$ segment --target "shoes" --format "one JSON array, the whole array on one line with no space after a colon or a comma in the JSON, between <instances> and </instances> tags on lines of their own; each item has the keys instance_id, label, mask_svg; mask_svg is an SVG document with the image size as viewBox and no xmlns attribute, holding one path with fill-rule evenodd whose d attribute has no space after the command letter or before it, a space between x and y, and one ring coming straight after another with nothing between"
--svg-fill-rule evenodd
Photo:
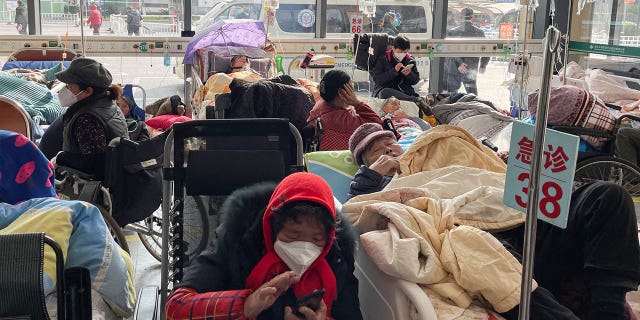
<instances>
[{"instance_id":1,"label":"shoes","mask_svg":"<svg viewBox=\"0 0 640 320\"><path fill-rule=\"evenodd\" d=\"M427 116L431 116L434 114L433 113L428 102L428 99L425 97L420 97L415 103L423 114Z\"/></svg>"}]
</instances>

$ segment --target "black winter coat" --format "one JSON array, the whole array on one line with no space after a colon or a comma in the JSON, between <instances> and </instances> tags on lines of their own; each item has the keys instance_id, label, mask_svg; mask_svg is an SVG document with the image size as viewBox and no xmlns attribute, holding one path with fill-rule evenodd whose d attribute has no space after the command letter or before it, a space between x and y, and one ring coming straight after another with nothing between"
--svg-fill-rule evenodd
<instances>
[{"instance_id":1,"label":"black winter coat","mask_svg":"<svg viewBox=\"0 0 640 320\"><path fill-rule=\"evenodd\" d=\"M390 88L402 91L404 93L411 96L418 96L413 87L413 86L420 81L420 76L417 67L417 63L414 58L407 54L401 61L396 59L392 52L387 51L377 57L373 70L371 74L374 84L373 97L377 96L380 91L385 88ZM395 65L400 62L404 65L414 64L414 66L406 77L401 73L395 70Z\"/></svg>"},{"instance_id":2,"label":"black winter coat","mask_svg":"<svg viewBox=\"0 0 640 320\"><path fill-rule=\"evenodd\" d=\"M244 289L247 277L263 255L262 217L271 195L276 187L276 183L262 183L235 191L224 203L220 210L221 223L217 230L218 240L216 249L208 249L198 256L191 267L185 273L184 278L180 286L192 288L199 292L238 290ZM331 316L337 320L360 320L362 316L359 308L358 289L358 280L354 277L355 230L338 214L339 222L336 229L336 238L326 258L336 278L338 297L333 304ZM281 295L271 307L260 314L258 319L284 319L284 306L295 306L297 299L290 288L288 291Z\"/></svg>"}]
</instances>

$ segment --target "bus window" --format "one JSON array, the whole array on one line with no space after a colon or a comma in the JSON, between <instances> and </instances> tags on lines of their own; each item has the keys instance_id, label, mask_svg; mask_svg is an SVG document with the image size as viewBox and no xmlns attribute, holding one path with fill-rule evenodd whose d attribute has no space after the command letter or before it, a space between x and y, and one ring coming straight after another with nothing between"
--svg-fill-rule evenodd
<instances>
[{"instance_id":1,"label":"bus window","mask_svg":"<svg viewBox=\"0 0 640 320\"><path fill-rule=\"evenodd\" d=\"M399 23L397 27L396 27L400 33L427 33L427 20L424 6L413 6L391 5L377 5L375 17L373 19L373 32L379 32L381 31L379 26L382 18L388 12L394 13ZM371 21L367 18L363 26L365 32L371 32Z\"/></svg>"},{"instance_id":2,"label":"bus window","mask_svg":"<svg viewBox=\"0 0 640 320\"><path fill-rule=\"evenodd\" d=\"M315 33L315 5L299 4L281 4L275 14L276 20L281 30L285 32L296 33Z\"/></svg>"},{"instance_id":3,"label":"bus window","mask_svg":"<svg viewBox=\"0 0 640 320\"><path fill-rule=\"evenodd\" d=\"M242 4L240 5L234 5L229 7L225 9L215 18L214 23L220 20L231 19L253 19L258 20L261 8L261 4Z\"/></svg>"},{"instance_id":4,"label":"bus window","mask_svg":"<svg viewBox=\"0 0 640 320\"><path fill-rule=\"evenodd\" d=\"M349 28L349 21L344 19L345 17L342 10L335 7L329 6L327 10L327 15L326 13L327 21L327 33L343 33L348 32ZM342 7L349 7L347 6L339 6Z\"/></svg>"}]
</instances>

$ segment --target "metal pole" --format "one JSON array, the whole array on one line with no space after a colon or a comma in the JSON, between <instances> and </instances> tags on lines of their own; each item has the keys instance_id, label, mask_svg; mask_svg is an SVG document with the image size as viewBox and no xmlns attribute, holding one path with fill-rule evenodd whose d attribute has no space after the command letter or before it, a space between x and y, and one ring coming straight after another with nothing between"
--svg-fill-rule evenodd
<instances>
[{"instance_id":1,"label":"metal pole","mask_svg":"<svg viewBox=\"0 0 640 320\"><path fill-rule=\"evenodd\" d=\"M566 84L566 79L567 67L568 59L569 45L571 29L572 18L573 4L573 0L569 0L569 7L567 17L567 26L565 40L564 54L563 63L563 82L562 80L563 85Z\"/></svg>"},{"instance_id":2,"label":"metal pole","mask_svg":"<svg viewBox=\"0 0 640 320\"><path fill-rule=\"evenodd\" d=\"M515 81L518 83L519 89L518 117L520 119L524 118L523 117L522 113L524 105L524 93L526 90L525 79L527 76L524 70L528 70L528 65L525 65L525 61L528 61L527 49L528 37L529 21L532 20L533 15L530 11L531 1L527 1L526 10L525 27L523 40L522 61L522 66L518 68L522 68L521 77L520 81Z\"/></svg>"},{"instance_id":3,"label":"metal pole","mask_svg":"<svg viewBox=\"0 0 640 320\"><path fill-rule=\"evenodd\" d=\"M519 312L519 320L529 320L530 298L533 268L533 263L535 252L538 200L538 189L540 173L540 163L541 165L545 138L545 131L547 123L548 105L551 77L555 54L557 50L561 34L557 28L549 26L546 33L545 42L545 50L543 56L544 63L541 86L539 91L533 154L532 156L531 171L528 188L528 199L524 239L521 290L521 296Z\"/></svg>"},{"instance_id":4,"label":"metal pole","mask_svg":"<svg viewBox=\"0 0 640 320\"><path fill-rule=\"evenodd\" d=\"M84 19L83 11L84 7L84 0L79 0L79 12L80 20L79 22L81 30L81 50L82 56L85 56L85 43L84 24L85 24Z\"/></svg>"},{"instance_id":5,"label":"metal pole","mask_svg":"<svg viewBox=\"0 0 640 320\"><path fill-rule=\"evenodd\" d=\"M163 180L162 220L161 257L161 274L160 297L160 319L162 320L166 319L165 308L166 301L168 294L169 247L170 211L172 203L172 199L169 197L172 187L172 182L168 180ZM168 169L172 167L171 163L173 159L172 154L174 138L174 131L171 131L167 137L164 148L164 158L163 169Z\"/></svg>"}]
</instances>

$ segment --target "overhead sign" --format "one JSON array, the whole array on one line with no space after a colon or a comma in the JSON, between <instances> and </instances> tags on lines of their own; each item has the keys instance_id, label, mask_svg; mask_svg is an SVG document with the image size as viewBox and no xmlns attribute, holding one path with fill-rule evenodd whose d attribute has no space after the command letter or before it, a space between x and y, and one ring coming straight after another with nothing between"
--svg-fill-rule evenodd
<instances>
[{"instance_id":1,"label":"overhead sign","mask_svg":"<svg viewBox=\"0 0 640 320\"><path fill-rule=\"evenodd\" d=\"M640 58L640 48L636 47L620 46L616 45L600 44L584 42L574 41L569 41L569 50L590 53L604 54L607 55L629 57L636 58Z\"/></svg>"},{"instance_id":2,"label":"overhead sign","mask_svg":"<svg viewBox=\"0 0 640 320\"><path fill-rule=\"evenodd\" d=\"M363 17L362 15L352 15L350 21L350 29L352 34L358 34L362 33Z\"/></svg>"},{"instance_id":3,"label":"overhead sign","mask_svg":"<svg viewBox=\"0 0 640 320\"><path fill-rule=\"evenodd\" d=\"M566 228L567 222L578 150L579 137L550 129L546 129L545 143L541 165L537 214L538 218L562 228ZM519 122L514 122L511 139L504 195L504 204L515 209L526 212L528 201L528 188L530 177L535 131L535 126Z\"/></svg>"}]
</instances>

